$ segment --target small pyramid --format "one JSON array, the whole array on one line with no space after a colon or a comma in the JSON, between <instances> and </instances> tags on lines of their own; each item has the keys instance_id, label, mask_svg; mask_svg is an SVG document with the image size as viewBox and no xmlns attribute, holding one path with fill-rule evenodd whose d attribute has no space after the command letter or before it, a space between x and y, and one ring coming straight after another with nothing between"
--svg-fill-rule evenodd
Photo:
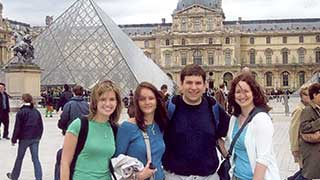
<instances>
[{"instance_id":1,"label":"small pyramid","mask_svg":"<svg viewBox=\"0 0 320 180\"><path fill-rule=\"evenodd\" d=\"M130 90L134 90L139 83L143 81L147 81L153 83L158 89L163 84L167 84L170 91L173 92L173 82L160 68L143 54L142 50L137 47L134 43L104 12L93 0L78 0L61 15L42 33L37 37L33 44L35 49L35 61L43 70L41 78L41 85L79 84L87 88L92 88L99 80L109 79L117 83L120 88L123 95L127 95Z\"/></svg>"}]
</instances>

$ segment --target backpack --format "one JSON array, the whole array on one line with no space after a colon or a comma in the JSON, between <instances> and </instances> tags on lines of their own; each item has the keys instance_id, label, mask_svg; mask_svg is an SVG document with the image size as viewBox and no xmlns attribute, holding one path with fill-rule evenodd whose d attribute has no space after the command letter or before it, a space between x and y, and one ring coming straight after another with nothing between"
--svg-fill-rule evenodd
<instances>
[{"instance_id":1,"label":"backpack","mask_svg":"<svg viewBox=\"0 0 320 180\"><path fill-rule=\"evenodd\" d=\"M206 98L208 102L209 106L209 107L211 110L213 115L215 128L216 129L218 128L220 119L220 107L219 103L217 103L214 97L206 95L203 95L203 98ZM173 96L169 97L168 103L167 104L167 108L169 120L171 120L173 118L176 107L177 99L182 97L178 95L179 96Z\"/></svg>"},{"instance_id":2,"label":"backpack","mask_svg":"<svg viewBox=\"0 0 320 180\"><path fill-rule=\"evenodd\" d=\"M81 120L80 129L78 137L78 139L75 151L70 167L70 179L72 179L76 162L79 155L84 147L88 133L88 129L89 123L87 118L85 117L81 117L80 120ZM60 168L61 162L62 148L60 148L57 152L56 156L55 173L54 171L55 175L54 180L60 180ZM114 136L116 138L117 131L117 127L113 125L111 125ZM114 171L110 160L109 165L110 163L110 171L114 179L116 180L114 173Z\"/></svg>"}]
</instances>

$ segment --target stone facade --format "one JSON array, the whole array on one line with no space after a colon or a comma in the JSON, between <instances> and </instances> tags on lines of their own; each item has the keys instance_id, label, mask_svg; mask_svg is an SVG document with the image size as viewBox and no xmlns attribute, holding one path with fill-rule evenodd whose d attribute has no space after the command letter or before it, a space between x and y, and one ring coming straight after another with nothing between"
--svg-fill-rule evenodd
<instances>
[{"instance_id":1,"label":"stone facade","mask_svg":"<svg viewBox=\"0 0 320 180\"><path fill-rule=\"evenodd\" d=\"M2 13L3 15L3 6L0 2L0 67L8 62L8 60L12 57L11 46L13 43L11 37L10 31L9 24L7 20L3 18Z\"/></svg>"},{"instance_id":2,"label":"stone facade","mask_svg":"<svg viewBox=\"0 0 320 180\"><path fill-rule=\"evenodd\" d=\"M222 81L230 85L230 81L240 72L243 67L249 67L261 85L267 89L277 88L286 89L297 89L315 74L320 72L320 19L297 19L263 20L245 21L240 18L236 21L225 21L225 16L221 7L221 1L214 1L218 4L211 4L211 1L200 1L184 0L180 0L172 16L172 23L165 23L164 18L162 23L158 24L146 24L124 25L120 26L145 53L151 59L159 65L177 82L179 82L179 74L181 70L185 65L194 63L201 64L208 74L209 87L217 87Z\"/></svg>"}]
</instances>

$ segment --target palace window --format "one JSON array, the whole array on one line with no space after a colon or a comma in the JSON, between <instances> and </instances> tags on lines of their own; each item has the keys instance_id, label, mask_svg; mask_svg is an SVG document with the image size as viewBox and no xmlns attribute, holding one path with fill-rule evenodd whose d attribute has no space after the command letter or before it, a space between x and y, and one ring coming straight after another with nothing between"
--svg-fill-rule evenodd
<instances>
[{"instance_id":1,"label":"palace window","mask_svg":"<svg viewBox=\"0 0 320 180\"><path fill-rule=\"evenodd\" d=\"M303 48L299 48L298 51L298 60L299 64L303 64L304 63L305 55L306 50Z\"/></svg>"},{"instance_id":2,"label":"palace window","mask_svg":"<svg viewBox=\"0 0 320 180\"><path fill-rule=\"evenodd\" d=\"M249 52L249 60L250 64L255 64L256 54L255 50L253 49L252 48Z\"/></svg>"},{"instance_id":3,"label":"palace window","mask_svg":"<svg viewBox=\"0 0 320 180\"><path fill-rule=\"evenodd\" d=\"M286 71L282 73L282 85L285 86L289 86L289 73Z\"/></svg>"},{"instance_id":4,"label":"palace window","mask_svg":"<svg viewBox=\"0 0 320 180\"><path fill-rule=\"evenodd\" d=\"M255 44L255 41L254 37L250 37L250 41L249 39L250 43L251 44Z\"/></svg>"},{"instance_id":5,"label":"palace window","mask_svg":"<svg viewBox=\"0 0 320 180\"><path fill-rule=\"evenodd\" d=\"M266 64L272 64L272 55L273 53L271 49L269 48L265 50Z\"/></svg>"},{"instance_id":6,"label":"palace window","mask_svg":"<svg viewBox=\"0 0 320 180\"><path fill-rule=\"evenodd\" d=\"M181 65L186 65L187 63L187 53L186 52L182 52L181 55Z\"/></svg>"},{"instance_id":7,"label":"palace window","mask_svg":"<svg viewBox=\"0 0 320 180\"><path fill-rule=\"evenodd\" d=\"M305 72L302 71L298 73L299 81L299 86L302 86L305 82Z\"/></svg>"},{"instance_id":8,"label":"palace window","mask_svg":"<svg viewBox=\"0 0 320 180\"><path fill-rule=\"evenodd\" d=\"M316 42L320 42L320 35L317 35L316 38Z\"/></svg>"},{"instance_id":9,"label":"palace window","mask_svg":"<svg viewBox=\"0 0 320 180\"><path fill-rule=\"evenodd\" d=\"M226 37L225 42L225 44L230 44L230 38L228 37Z\"/></svg>"},{"instance_id":10,"label":"palace window","mask_svg":"<svg viewBox=\"0 0 320 180\"><path fill-rule=\"evenodd\" d=\"M201 50L195 50L193 56L193 63L195 64L202 65L202 55L200 51Z\"/></svg>"},{"instance_id":11,"label":"palace window","mask_svg":"<svg viewBox=\"0 0 320 180\"><path fill-rule=\"evenodd\" d=\"M320 48L317 48L315 52L315 55L316 63L320 63Z\"/></svg>"},{"instance_id":12,"label":"palace window","mask_svg":"<svg viewBox=\"0 0 320 180\"><path fill-rule=\"evenodd\" d=\"M287 42L287 37L282 37L282 43L286 44Z\"/></svg>"},{"instance_id":13,"label":"palace window","mask_svg":"<svg viewBox=\"0 0 320 180\"><path fill-rule=\"evenodd\" d=\"M268 36L266 38L266 43L269 44L271 43L271 38L272 37Z\"/></svg>"},{"instance_id":14,"label":"palace window","mask_svg":"<svg viewBox=\"0 0 320 180\"><path fill-rule=\"evenodd\" d=\"M288 64L288 49L284 48L282 51L282 63L284 64Z\"/></svg>"},{"instance_id":15,"label":"palace window","mask_svg":"<svg viewBox=\"0 0 320 180\"><path fill-rule=\"evenodd\" d=\"M301 35L299 37L299 43L303 43L304 41L304 37L305 36Z\"/></svg>"},{"instance_id":16,"label":"palace window","mask_svg":"<svg viewBox=\"0 0 320 180\"><path fill-rule=\"evenodd\" d=\"M169 46L170 44L170 40L168 39L167 38L165 42L166 46Z\"/></svg>"},{"instance_id":17,"label":"palace window","mask_svg":"<svg viewBox=\"0 0 320 180\"><path fill-rule=\"evenodd\" d=\"M212 38L209 38L208 43L210 44L214 43L213 42Z\"/></svg>"},{"instance_id":18,"label":"palace window","mask_svg":"<svg viewBox=\"0 0 320 180\"><path fill-rule=\"evenodd\" d=\"M272 86L272 81L273 77L272 72L267 72L266 75L266 86Z\"/></svg>"},{"instance_id":19,"label":"palace window","mask_svg":"<svg viewBox=\"0 0 320 180\"><path fill-rule=\"evenodd\" d=\"M225 54L225 65L231 65L231 50L230 49L226 49Z\"/></svg>"},{"instance_id":20,"label":"palace window","mask_svg":"<svg viewBox=\"0 0 320 180\"><path fill-rule=\"evenodd\" d=\"M185 45L186 43L184 37L181 41L181 45Z\"/></svg>"},{"instance_id":21,"label":"palace window","mask_svg":"<svg viewBox=\"0 0 320 180\"><path fill-rule=\"evenodd\" d=\"M212 31L213 29L213 18L212 17L208 17L207 22L207 31Z\"/></svg>"},{"instance_id":22,"label":"palace window","mask_svg":"<svg viewBox=\"0 0 320 180\"><path fill-rule=\"evenodd\" d=\"M209 65L213 65L214 63L214 56L213 52L209 52L208 55L208 63Z\"/></svg>"},{"instance_id":23,"label":"palace window","mask_svg":"<svg viewBox=\"0 0 320 180\"><path fill-rule=\"evenodd\" d=\"M170 52L166 52L165 55L165 65L167 66L171 65L171 53Z\"/></svg>"},{"instance_id":24,"label":"palace window","mask_svg":"<svg viewBox=\"0 0 320 180\"><path fill-rule=\"evenodd\" d=\"M194 31L196 32L200 32L201 30L201 25L200 18L195 18L194 23Z\"/></svg>"}]
</instances>

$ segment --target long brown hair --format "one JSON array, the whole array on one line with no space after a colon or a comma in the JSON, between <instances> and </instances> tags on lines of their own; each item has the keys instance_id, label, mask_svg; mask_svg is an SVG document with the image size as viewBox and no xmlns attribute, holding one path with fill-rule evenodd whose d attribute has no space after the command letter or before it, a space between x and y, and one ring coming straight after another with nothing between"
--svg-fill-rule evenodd
<instances>
[{"instance_id":1,"label":"long brown hair","mask_svg":"<svg viewBox=\"0 0 320 180\"><path fill-rule=\"evenodd\" d=\"M118 125L117 124L119 120L122 108L120 92L119 90L113 82L109 80L105 80L96 84L93 89L90 98L89 112L88 119L91 120L92 120L97 113L97 106L100 96L104 93L108 91L112 91L115 93L117 102L116 108L114 112L110 115L109 122L114 125Z\"/></svg>"},{"instance_id":2,"label":"long brown hair","mask_svg":"<svg viewBox=\"0 0 320 180\"><path fill-rule=\"evenodd\" d=\"M144 131L146 130L146 126L144 117L144 113L141 110L138 103L140 98L141 90L145 88L151 90L155 96L156 100L157 106L155 110L154 121L159 125L160 129L162 132L165 131L167 125L168 119L167 113L162 97L160 93L156 88L155 86L150 83L146 82L143 82L139 84L135 91L134 95L134 99L135 115L136 122L139 128L140 129Z\"/></svg>"},{"instance_id":3,"label":"long brown hair","mask_svg":"<svg viewBox=\"0 0 320 180\"><path fill-rule=\"evenodd\" d=\"M266 97L264 92L260 85L256 82L252 74L247 72L244 72L235 77L231 84L231 88L228 95L228 101L229 105L231 108L230 110L233 115L238 116L241 114L241 110L240 106L236 103L235 98L235 91L237 84L241 81L243 81L247 83L250 87L252 92L253 98L253 102L256 107L260 107L264 109L265 109L266 112L268 112L272 109L267 105L267 97Z\"/></svg>"}]
</instances>

